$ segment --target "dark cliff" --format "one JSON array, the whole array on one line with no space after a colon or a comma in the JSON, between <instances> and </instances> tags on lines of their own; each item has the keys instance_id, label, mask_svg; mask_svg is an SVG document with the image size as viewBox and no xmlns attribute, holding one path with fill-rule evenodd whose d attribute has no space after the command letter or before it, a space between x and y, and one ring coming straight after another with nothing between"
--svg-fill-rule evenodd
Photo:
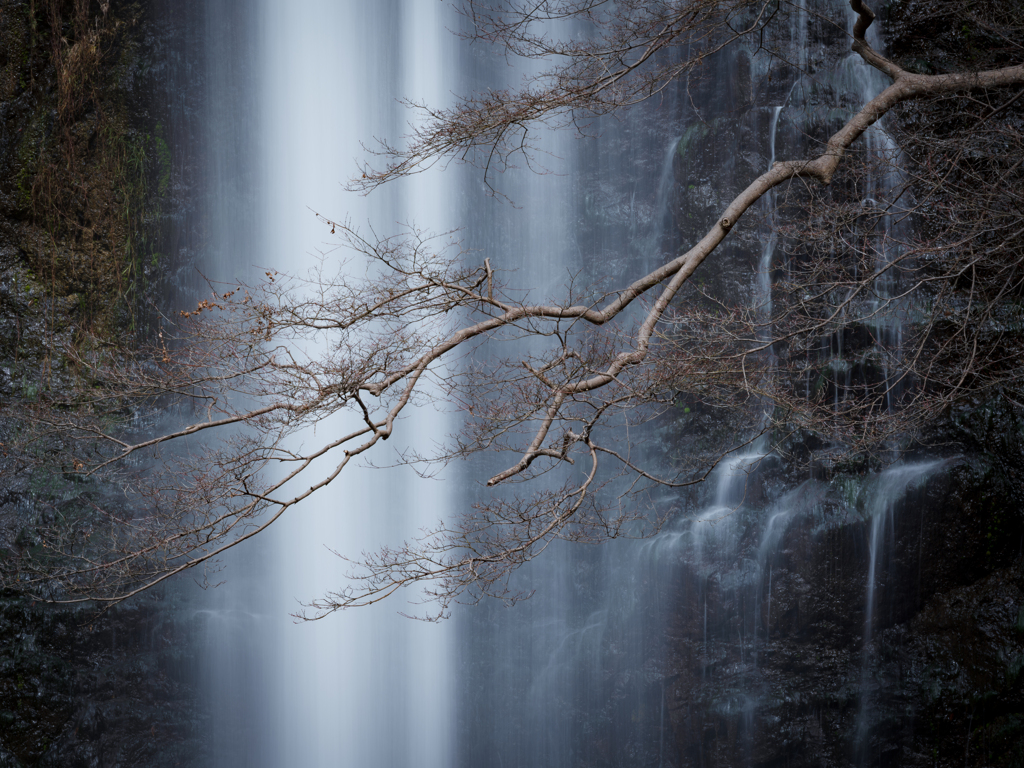
<instances>
[{"instance_id":1,"label":"dark cliff","mask_svg":"<svg viewBox=\"0 0 1024 768\"><path fill-rule=\"evenodd\" d=\"M562 564L533 563L519 584L538 593L515 609L478 605L463 629L461 765L481 765L496 753L507 766L1024 766L1024 451L1019 391L1010 386L959 402L907 443L895 467L868 456L834 463L825 437L797 430L768 458L739 465L724 508L715 495L731 485L727 477L712 478L701 493L653 493L652 507L676 514L667 531L649 543L612 542L601 551L555 547L544 556ZM846 3L819 3L779 24L780 45L788 54L767 67L765 54L738 45L706 63L703 72L600 130L583 156L577 194L581 275L588 281L607 268L610 285L698 241L731 198L775 160L814 157L816 143L838 129L867 88L850 59ZM1013 45L972 17L962 4L899 2L880 8L878 26L890 56L916 71L938 72L999 65ZM766 205L750 211L691 280L690 300L704 294L728 307L753 301L774 214L794 232L806 195L793 187L773 215ZM648 457L715 449L756 423L756 417L681 398L646 447ZM863 323L821 340L822 348L862 362L844 370L846 390L881 375L870 354L879 330ZM893 136L922 138L921 119L935 132L966 129L941 111L950 104L914 103L885 123ZM781 236L769 265L776 283L802 251L798 236ZM855 181L836 179L837 197L858 191ZM1020 345L1019 330L1007 330L998 343ZM844 396L834 383L827 398Z\"/></svg>"},{"instance_id":2,"label":"dark cliff","mask_svg":"<svg viewBox=\"0 0 1024 768\"><path fill-rule=\"evenodd\" d=\"M28 404L48 389L59 390L73 373L60 352L66 346L131 344L153 331L155 315L195 290L194 263L202 249L201 174L196 154L203 106L202 18L189 3L4 0L0 5L0 399ZM131 766L192 765L197 758L195 697L190 676L190 627L179 616L175 594L166 591L102 613L96 606L53 607L10 593L0 596L0 766ZM55 472L41 476L5 449L0 462L0 554L34 551L33 522L47 515L87 505L109 491Z\"/></svg>"}]
</instances>

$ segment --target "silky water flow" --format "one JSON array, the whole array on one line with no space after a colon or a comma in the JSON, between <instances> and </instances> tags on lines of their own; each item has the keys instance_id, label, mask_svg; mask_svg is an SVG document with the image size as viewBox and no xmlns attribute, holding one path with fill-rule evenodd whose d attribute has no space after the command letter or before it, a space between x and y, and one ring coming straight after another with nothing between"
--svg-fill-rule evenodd
<instances>
[{"instance_id":1,"label":"silky water flow","mask_svg":"<svg viewBox=\"0 0 1024 768\"><path fill-rule=\"evenodd\" d=\"M303 766L485 766L533 768L602 764L677 766L682 742L697 765L704 762L700 721L707 715L736 718L736 762L752 763L765 687L746 683L724 699L700 703L682 719L668 710L679 651L668 648L669 623L684 613L698 629L689 663L709 685L728 662L752 681L773 638L773 577L778 548L794 521L819 517L827 484L810 480L770 501L754 493L759 477L779 465L761 439L729 456L715 469L701 503L654 539L595 548L556 546L520 574L516 586L537 595L511 610L493 602L459 612L451 622L433 626L400 618L404 594L371 609L345 612L312 625L294 624L289 615L304 600L343 586L344 565L326 547L353 554L403 540L471 500L476 483L422 480L405 470L352 471L289 515L251 547L228 558L225 584L209 594L200 609L207 631L201 666L211 713L211 764L220 768ZM410 116L394 99L403 94L435 105L449 102L452 92L517 84L521 72L480 56L464 60L450 31L460 23L440 3L394 0L371 3L318 1L299 12L269 0L242 8L230 0L211 0L211 16L231 25L234 45L217 46L224 29L211 31L211 98L227 100L232 89L252 87L251 111L232 116L246 131L249 152L239 152L231 116L220 109L211 165L225 190L218 200L216 243L240 265L302 274L331 238L311 211L388 231L399 221L439 231L473 222L465 237L530 300L556 298L587 265L580 211L592 209L593 190L581 190L572 177L587 172L570 137L549 139L557 174L510 173L501 187L514 204L495 204L478 176L432 173L361 198L341 190L364 151L359 142L401 135ZM645 181L656 210L646 229L631 227L644 265L656 263L671 224L672 185L682 125L669 120L660 138L652 141L655 171ZM760 105L754 119L768 159L799 150L818 85L831 75L820 73L813 81L797 79L776 103ZM869 481L870 550L864 647L870 644L875 564L885 551L884 530L900 495L933 467L900 468ZM771 232L751 263L751 297L768 317L778 241ZM408 444L424 447L457 427L451 416L422 408L400 426ZM854 61L843 61L830 88L861 101L879 84ZM808 13L797 13L790 35L805 65ZM301 439L311 443L341 428L325 422ZM873 128L868 145L888 152L885 135ZM234 229L242 229L252 252L239 254ZM866 731L870 696L863 695L860 722ZM653 504L677 504L676 496L665 491ZM608 147L616 132L610 129L594 141ZM214 274L245 277L240 266ZM898 337L898 322L891 320L885 333Z\"/></svg>"},{"instance_id":2,"label":"silky water flow","mask_svg":"<svg viewBox=\"0 0 1024 768\"><path fill-rule=\"evenodd\" d=\"M487 605L463 625L460 647L474 666L464 671L461 698L472 703L473 717L460 732L461 765L481 765L499 754L501 766L754 764L759 742L771 740L770 725L759 713L776 702L770 673L763 673L764 655L775 653L777 569L789 529L798 522L817 547L854 512L835 502L834 484L810 479L774 497L764 497L762 478L784 468L762 437L726 457L712 475L702 499L647 542L614 542L591 552L585 547L555 548L523 570L516 585L536 595L510 612ZM876 73L852 53L839 53L827 68L820 50L811 50L809 27L819 18L853 19L845 3L824 2L792 12L788 44L800 71L770 102L758 104L748 119L761 140L767 168L777 159L811 156L816 146L808 137L849 117L849 104L863 104L885 86ZM908 490L925 480L937 463L898 466L862 480L862 509L868 533L864 597L865 631L856 643L867 655L875 607L876 562L893 544L885 533ZM767 226L759 253L751 254L751 300L763 325L760 338L770 337L772 273L783 268L775 226L776 195L772 192L761 207ZM660 210L677 199L670 191L674 163L686 160L679 139L671 139L658 174L647 179L657 209L646 233L632 225L628 234L641 244L639 263L656 265L670 212ZM860 673L860 710L845 737L853 756L869 732L873 683ZM879 337L889 359L899 359L900 307L889 313L874 312ZM894 146L881 125L873 127L863 141L869 156L892 163ZM868 205L896 183L895 171L869 175L861 194ZM666 138L697 121L739 120L731 116L716 117L715 106L693 101L703 115L664 125ZM706 739L725 723L735 723L722 735L731 743L705 754ZM680 503L672 492L655 493L654 506ZM884 300L893 294L887 274L878 281L877 293ZM727 189L729 164L724 160L716 181ZM840 377L835 397L845 397L852 381ZM881 272L895 254L883 250L876 268ZM755 66L754 81L761 84L772 80ZM597 143L614 141L613 128L600 136ZM835 370L844 371L841 343ZM689 689L686 677L695 668L697 679ZM634 211L635 193L623 196ZM689 146L684 152L704 152L701 146ZM716 690L716 676L728 676ZM887 367L886 382L897 372ZM723 65L722 76L735 74Z\"/></svg>"},{"instance_id":3,"label":"silky water flow","mask_svg":"<svg viewBox=\"0 0 1024 768\"><path fill-rule=\"evenodd\" d=\"M383 604L337 614L317 623L297 623L292 617L304 601L344 587L347 565L329 550L354 555L413 537L448 514L453 500L446 479L421 480L408 468L378 470L348 468L329 487L290 511L252 546L228 556L221 586L209 592L200 610L207 627L201 665L210 713L211 766L218 768L278 768L285 766L414 766L450 768L453 715L451 623L433 624L404 619L397 612L417 613L417 593L407 589ZM297 7L281 2L240 3L210 0L209 66L212 105L244 101L250 111L234 113L230 127L211 139L211 165L220 177L250 178L255 188L241 198L215 197L216 240L228 250L240 221L253 229L236 232L253 245L250 253L235 254L236 268L214 270L228 280L274 270L301 276L323 255L329 273L351 255L333 246L329 228L316 220L313 211L351 224L364 233L392 234L403 222L442 232L460 225L454 176L434 174L361 198L342 189L365 154L359 142L405 134L411 115L395 102L407 93L441 106L460 88L452 16L443 4L403 0L372 2L322 0ZM450 431L448 416L426 407L402 422L397 442L425 450ZM328 420L294 439L307 447L329 440L347 426L342 420ZM248 29L245 49L222 46L219 38L237 34L236 21ZM244 132L254 136L243 153L233 142ZM238 211L254 205L256 216ZM392 464L395 454L377 458Z\"/></svg>"}]
</instances>

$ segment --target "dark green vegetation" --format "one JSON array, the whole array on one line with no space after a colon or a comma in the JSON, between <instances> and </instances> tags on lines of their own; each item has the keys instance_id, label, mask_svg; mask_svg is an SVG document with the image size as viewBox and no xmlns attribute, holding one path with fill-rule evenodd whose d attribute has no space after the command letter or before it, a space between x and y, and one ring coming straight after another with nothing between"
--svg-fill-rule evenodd
<instances>
[{"instance_id":1,"label":"dark green vegetation","mask_svg":"<svg viewBox=\"0 0 1024 768\"><path fill-rule=\"evenodd\" d=\"M6 2L0 10L0 124L0 268L3 272L1 357L17 366L5 375L4 386L49 387L60 373L59 345L81 340L86 334L124 339L146 328L146 303L157 295L157 286L173 265L162 264L158 241L176 204L171 186L174 157L152 102L168 69L158 64L153 20L138 2L103 13L98 2L31 2Z\"/></svg>"}]
</instances>

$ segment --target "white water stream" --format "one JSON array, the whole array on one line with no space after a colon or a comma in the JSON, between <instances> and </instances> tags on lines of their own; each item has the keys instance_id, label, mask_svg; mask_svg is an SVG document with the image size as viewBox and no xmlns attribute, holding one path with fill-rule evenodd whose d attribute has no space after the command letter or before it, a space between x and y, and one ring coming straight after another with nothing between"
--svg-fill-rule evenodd
<instances>
[{"instance_id":1,"label":"white water stream","mask_svg":"<svg viewBox=\"0 0 1024 768\"><path fill-rule=\"evenodd\" d=\"M773 640L772 559L791 521L814 510L824 490L809 482L755 512L750 497L766 453L761 442L719 465L704 509L650 542L608 547L598 554L554 547L523 576L540 593L514 612L480 607L471 628L417 623L397 616L409 595L309 625L290 620L300 601L343 586L344 565L326 547L353 554L412 536L465 500L443 481L421 481L409 470L349 472L229 562L228 583L212 592L198 611L205 621L207 643L200 666L211 708L211 768L344 766L442 768L455 765L564 766L630 752L662 765L674 739L666 710L666 660L659 657L666 615L680 607L646 603L668 595L702 613L701 678L713 676L723 620L715 599L733 597L742 663L757 669L758 652ZM255 136L249 157L240 157L231 130L215 137L213 173L227 179L247 162L254 189L240 190L225 182L216 218L225 227L212 238L237 263L301 274L331 238L310 209L388 234L399 221L441 231L473 221L470 246L484 248L499 270L519 270L510 281L539 301L561 293L574 257L572 153L564 144L550 147L563 176L514 176L502 186L519 207L476 208L483 187L478 175L462 188L459 175L430 173L363 198L342 191L366 140L401 135L410 116L394 99L403 94L436 105L447 103L471 74L449 29L459 24L442 3L419 0L309 0L300 8L267 0L239 7L240 0L214 0L212 14L224 5L254 17L244 58L259 108L234 117ZM656 216L643 256L653 263L661 256L678 139L671 139L653 179ZM452 429L445 415L422 408L400 427L406 443L422 445ZM771 309L771 274L777 238L768 234L757 264L755 295L766 319ZM767 128L771 161L781 131L799 132L801 102L772 106ZM876 559L883 550L884 513L872 521L866 628L871 627ZM750 688L723 706L743 712L745 740L752 741L760 694ZM866 95L874 85L854 62L840 71L840 90ZM587 722L570 719L592 708L591 720L614 724L578 750ZM749 525L760 526L759 545L740 563L741 537ZM456 705L461 699L470 743L457 746ZM793 33L804 65L807 13L801 13ZM341 428L325 422L303 439L312 442ZM225 12L210 30L215 41L233 16ZM692 581L666 589L684 566L693 574ZM609 694L608 668L626 682ZM495 87L517 83L515 74L496 79ZM229 279L233 270L219 268L214 277ZM894 483L893 498L910 482ZM244 240L229 229L245 225ZM240 240L252 251L238 253Z\"/></svg>"},{"instance_id":2,"label":"white water stream","mask_svg":"<svg viewBox=\"0 0 1024 768\"><path fill-rule=\"evenodd\" d=\"M418 595L408 590L382 605L335 615L314 624L296 623L290 616L305 601L343 587L347 566L327 548L351 555L400 542L449 513L450 489L443 480L419 480L411 470L346 470L334 484L290 512L253 546L230 558L226 584L211 592L202 609L208 631L202 671L211 704L211 766L259 768L341 766L452 766L452 623L437 625L408 620L398 615ZM363 198L342 189L364 153L359 142L404 134L411 115L395 102L402 93L443 106L459 88L452 15L446 5L410 0L365 3L352 0L311 0L297 6L264 0L233 11L255 17L244 63L257 96L255 114L235 116L257 135L248 163L255 183L254 251L238 256L244 265L302 275L323 250L332 266L346 255L332 248L329 230L315 220L312 210L387 235L409 222L440 232L458 225L455 175L431 174ZM445 415L421 408L412 419L404 420L398 441L427 448L430 440L449 431ZM299 438L307 447L338 433L342 423L327 421ZM230 165L237 152L230 132L214 138L214 153ZM210 6L224 24L232 21L223 1ZM225 209L239 203L229 199L219 202ZM394 453L376 457L386 465ZM211 30L215 38L229 27Z\"/></svg>"}]
</instances>

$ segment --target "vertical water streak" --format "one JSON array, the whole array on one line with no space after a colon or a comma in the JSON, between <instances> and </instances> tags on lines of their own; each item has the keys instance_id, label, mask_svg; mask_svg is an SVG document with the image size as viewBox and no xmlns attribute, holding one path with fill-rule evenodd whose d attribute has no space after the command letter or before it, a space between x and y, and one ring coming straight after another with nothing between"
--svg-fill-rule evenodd
<instances>
[{"instance_id":1,"label":"vertical water streak","mask_svg":"<svg viewBox=\"0 0 1024 768\"><path fill-rule=\"evenodd\" d=\"M897 506L905 497L910 489L945 463L941 460L892 467L881 473L873 480L869 489L865 509L869 524L868 539L868 566L866 578L860 684L860 700L855 737L859 765L867 765L870 747L872 708L872 682L870 678L872 645L875 630L879 573L883 569L890 579L893 575L887 562L894 548L894 518Z\"/></svg>"},{"instance_id":2,"label":"vertical water streak","mask_svg":"<svg viewBox=\"0 0 1024 768\"><path fill-rule=\"evenodd\" d=\"M209 598L204 672L212 706L211 731L213 767L277 768L281 766L389 765L446 768L452 763L451 627L410 621L397 615L416 594L399 594L387 604L335 615L314 624L297 624L289 617L305 601L345 586L346 566L328 548L352 555L402 541L446 515L451 504L445 482L420 481L412 471L347 469L332 485L286 515L255 543L229 557L228 583ZM253 18L261 32L230 66L249 68L261 110L254 116L236 116L236 122L259 133L256 157L243 158L258 182L252 196L259 237L243 258L247 264L302 276L322 258L329 274L341 268L344 257L311 210L383 233L393 233L397 222L414 222L441 232L454 226L454 184L446 177L396 187L362 199L341 188L364 152L359 142L404 134L407 114L396 106L395 97L413 87L412 95L443 107L458 84L443 5L400 0L368 4L317 0L299 8L269 1L232 10L241 18ZM443 415L425 412L403 422L400 439L424 449L447 429ZM333 417L293 440L308 447L345 429L344 419ZM325 340L294 352L316 356ZM224 176L241 172L240 160L225 165ZM234 135L227 130L214 141L229 147ZM218 0L212 8L231 7L232 0ZM240 201L226 197L223 207L240 206ZM323 473L326 466L313 464L312 473Z\"/></svg>"},{"instance_id":3,"label":"vertical water streak","mask_svg":"<svg viewBox=\"0 0 1024 768\"><path fill-rule=\"evenodd\" d=\"M767 214L767 238L758 264L755 295L755 304L758 322L758 339L762 342L768 342L772 336L771 320L772 316L772 293L771 282L772 262L778 239L778 232L776 210L776 192L773 187L764 195L763 204ZM776 152L776 141L779 118L786 104L772 107L772 115L770 120L768 141L769 157L767 168L771 169L775 162Z\"/></svg>"},{"instance_id":4,"label":"vertical water streak","mask_svg":"<svg viewBox=\"0 0 1024 768\"><path fill-rule=\"evenodd\" d=\"M674 162L681 136L675 136L668 142L662 160L653 209L652 225L649 234L641 242L641 258L638 268L646 273L655 269L667 260L662 251L663 245L671 220L670 201L675 181L674 174ZM675 255L670 254L668 259Z\"/></svg>"}]
</instances>

